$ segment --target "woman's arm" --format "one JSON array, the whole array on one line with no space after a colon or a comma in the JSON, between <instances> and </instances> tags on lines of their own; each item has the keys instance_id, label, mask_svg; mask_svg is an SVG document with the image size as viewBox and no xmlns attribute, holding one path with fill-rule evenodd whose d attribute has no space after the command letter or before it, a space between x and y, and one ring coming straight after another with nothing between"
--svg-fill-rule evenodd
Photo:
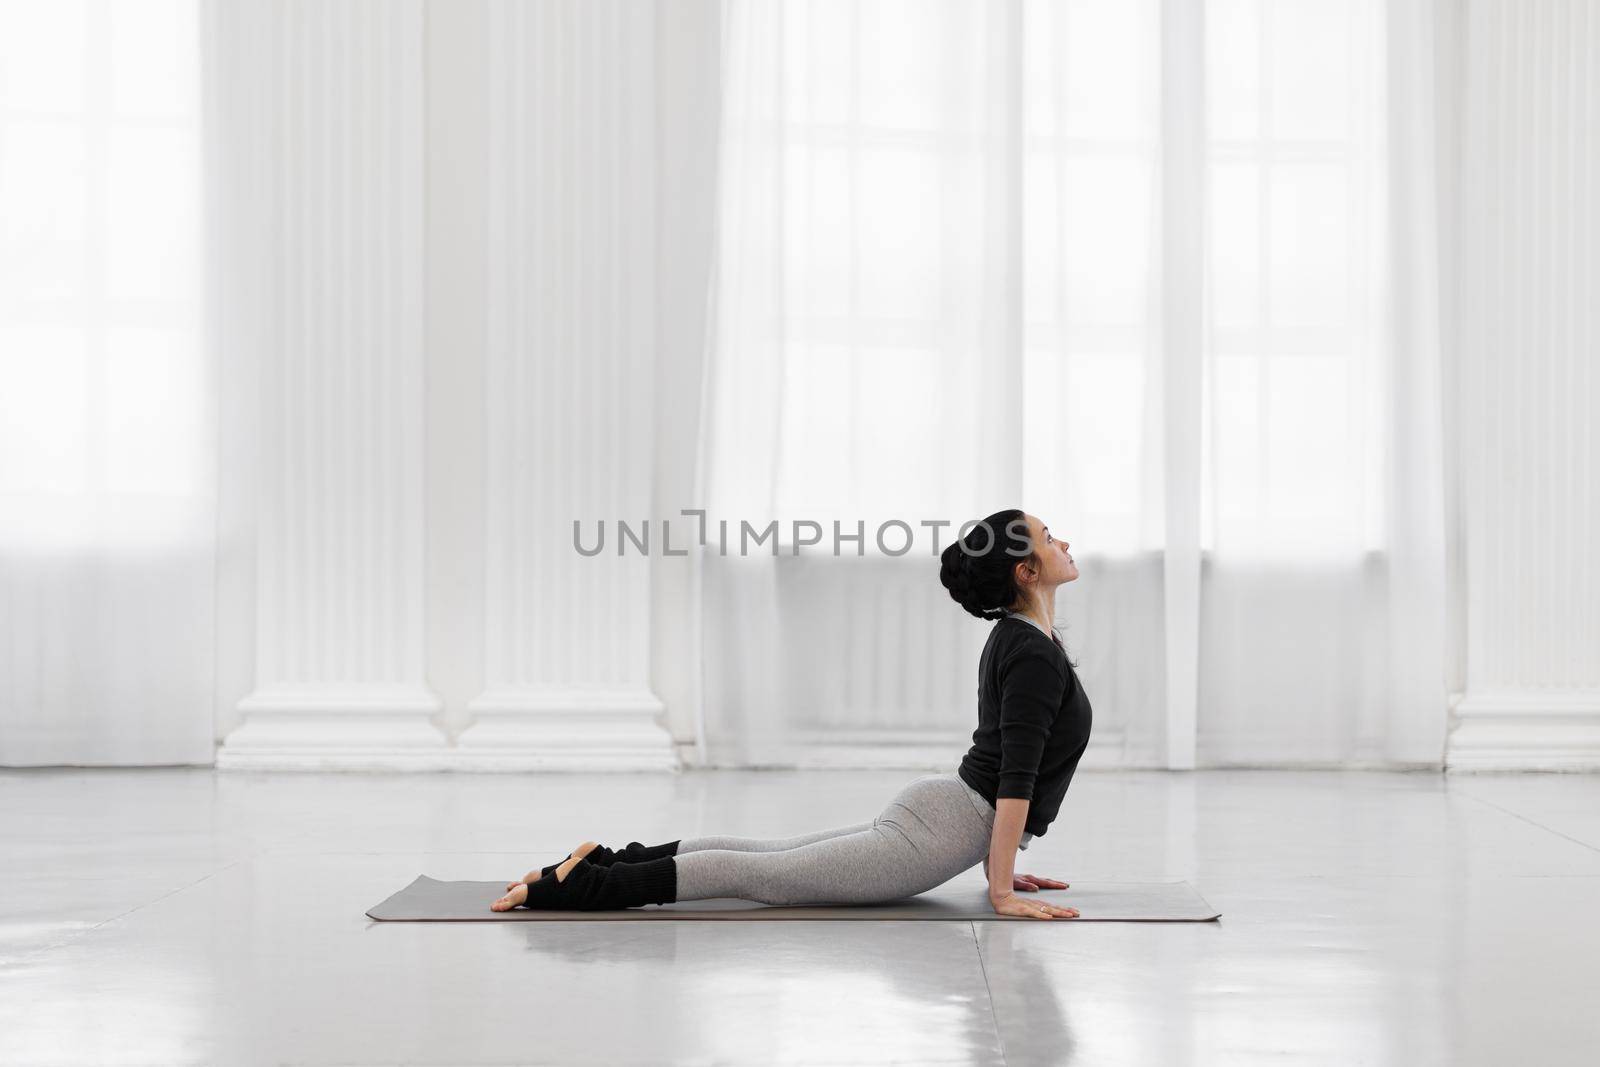
<instances>
[{"instance_id":1,"label":"woman's arm","mask_svg":"<svg viewBox=\"0 0 1600 1067\"><path fill-rule=\"evenodd\" d=\"M996 817L993 825L990 854L986 862L990 898L993 903L1013 893L1015 860L1029 809L1032 800L1019 798L999 798L996 804Z\"/></svg>"},{"instance_id":2,"label":"woman's arm","mask_svg":"<svg viewBox=\"0 0 1600 1067\"><path fill-rule=\"evenodd\" d=\"M1066 679L1055 658L1033 648L1017 655L1004 666L1001 684L1000 731L1001 758L996 793L996 817L992 829L991 848L986 867L992 903L1013 895L1015 859L1027 819L1040 762L1065 690Z\"/></svg>"},{"instance_id":3,"label":"woman's arm","mask_svg":"<svg viewBox=\"0 0 1600 1067\"><path fill-rule=\"evenodd\" d=\"M1014 893L1014 870L1015 858L1031 801L1023 798L1000 798L997 803L989 857L986 861L991 905L998 914L1045 919L1079 917L1077 908L1059 906L1042 901L1023 900Z\"/></svg>"}]
</instances>

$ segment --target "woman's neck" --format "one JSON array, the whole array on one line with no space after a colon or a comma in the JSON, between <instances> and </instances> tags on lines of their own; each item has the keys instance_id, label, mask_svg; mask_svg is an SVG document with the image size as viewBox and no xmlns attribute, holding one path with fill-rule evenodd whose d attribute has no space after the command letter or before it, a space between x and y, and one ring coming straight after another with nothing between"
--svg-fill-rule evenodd
<instances>
[{"instance_id":1,"label":"woman's neck","mask_svg":"<svg viewBox=\"0 0 1600 1067\"><path fill-rule=\"evenodd\" d=\"M1049 633L1053 630L1054 610L1054 587L1041 592L1029 603L1020 609L1016 609L1040 626L1043 631Z\"/></svg>"}]
</instances>

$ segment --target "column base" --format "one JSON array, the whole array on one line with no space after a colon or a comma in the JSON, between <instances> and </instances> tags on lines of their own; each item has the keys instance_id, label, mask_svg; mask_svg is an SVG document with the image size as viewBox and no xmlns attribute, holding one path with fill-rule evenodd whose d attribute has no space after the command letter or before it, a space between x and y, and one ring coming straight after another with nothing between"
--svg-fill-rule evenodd
<instances>
[{"instance_id":1,"label":"column base","mask_svg":"<svg viewBox=\"0 0 1600 1067\"><path fill-rule=\"evenodd\" d=\"M1600 770L1600 691L1582 690L1565 692L1526 692L1468 695L1454 707L1455 724L1447 740L1446 769L1451 772L1476 771L1553 771L1586 772Z\"/></svg>"},{"instance_id":2,"label":"column base","mask_svg":"<svg viewBox=\"0 0 1600 1067\"><path fill-rule=\"evenodd\" d=\"M457 769L483 771L560 770L583 771L676 771L682 768L671 735L659 720L666 708L647 688L553 687L504 687L489 690L467 705L475 719L458 738L454 756Z\"/></svg>"},{"instance_id":3,"label":"column base","mask_svg":"<svg viewBox=\"0 0 1600 1067\"><path fill-rule=\"evenodd\" d=\"M238 704L246 720L229 734L217 751L216 766L220 769L330 771L449 770L448 737L430 721L443 707L438 697L423 686L290 684L259 689Z\"/></svg>"}]
</instances>

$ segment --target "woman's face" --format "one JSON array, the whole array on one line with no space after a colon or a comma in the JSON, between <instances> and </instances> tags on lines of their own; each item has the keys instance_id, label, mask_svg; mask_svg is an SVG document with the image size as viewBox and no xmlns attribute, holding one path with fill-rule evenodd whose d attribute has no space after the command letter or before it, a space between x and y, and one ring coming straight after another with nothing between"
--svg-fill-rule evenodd
<instances>
[{"instance_id":1,"label":"woman's face","mask_svg":"<svg viewBox=\"0 0 1600 1067\"><path fill-rule=\"evenodd\" d=\"M1025 516L1030 532L1038 568L1037 584L1041 588L1052 588L1079 578L1079 571L1069 551L1069 542L1054 536L1040 518L1027 513Z\"/></svg>"}]
</instances>

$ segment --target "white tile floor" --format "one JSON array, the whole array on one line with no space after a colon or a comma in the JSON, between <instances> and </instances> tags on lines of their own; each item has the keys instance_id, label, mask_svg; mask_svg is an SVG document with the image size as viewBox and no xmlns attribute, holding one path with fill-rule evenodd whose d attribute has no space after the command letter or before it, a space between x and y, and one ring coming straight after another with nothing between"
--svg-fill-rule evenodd
<instances>
[{"instance_id":1,"label":"white tile floor","mask_svg":"<svg viewBox=\"0 0 1600 1067\"><path fill-rule=\"evenodd\" d=\"M710 833L775 836L870 819L914 772L691 772L676 776L316 776L154 771L0 771L0 1062L23 1064L712 1064L1283 1064L1591 1064L1600 1052L1600 777L1289 772L1081 773L1052 831L1022 855L1019 870L1072 880L1189 879L1225 916L1216 924L930 923L644 923L372 924L362 912L416 876L511 879L591 838L616 846Z\"/></svg>"}]
</instances>

